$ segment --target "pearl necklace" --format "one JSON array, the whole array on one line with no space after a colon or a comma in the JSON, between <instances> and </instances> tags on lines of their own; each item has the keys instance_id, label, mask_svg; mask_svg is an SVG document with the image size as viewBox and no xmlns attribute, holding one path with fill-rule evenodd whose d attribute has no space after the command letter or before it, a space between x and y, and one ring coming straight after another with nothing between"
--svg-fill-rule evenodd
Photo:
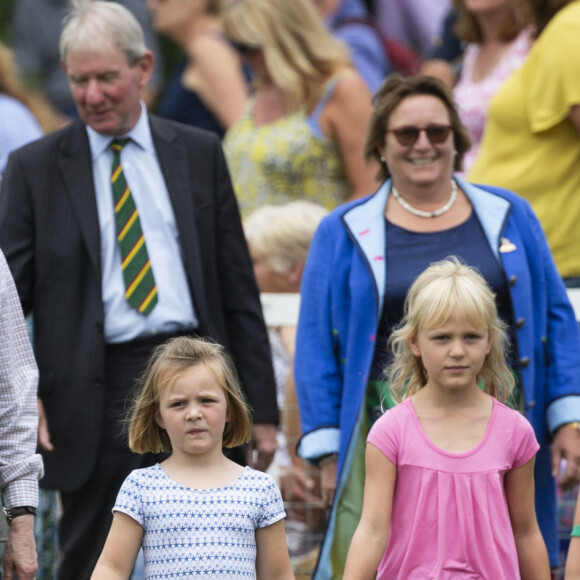
<instances>
[{"instance_id":1,"label":"pearl necklace","mask_svg":"<svg viewBox=\"0 0 580 580\"><path fill-rule=\"evenodd\" d=\"M451 182L452 192L450 197L446 204L437 210L431 211L424 211L414 208L403 199L396 188L392 185L392 192L395 198L402 207L408 212L422 218L432 218L440 216L450 210L454 203L457 197L457 183L452 178Z\"/></svg>"}]
</instances>

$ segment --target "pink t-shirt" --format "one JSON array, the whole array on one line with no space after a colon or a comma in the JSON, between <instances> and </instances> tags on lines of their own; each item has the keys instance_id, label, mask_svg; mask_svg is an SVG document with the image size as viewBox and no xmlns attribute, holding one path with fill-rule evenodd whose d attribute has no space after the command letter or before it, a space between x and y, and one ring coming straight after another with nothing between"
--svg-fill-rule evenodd
<instances>
[{"instance_id":1,"label":"pink t-shirt","mask_svg":"<svg viewBox=\"0 0 580 580\"><path fill-rule=\"evenodd\" d=\"M522 466L532 458L539 448L532 427L523 416L495 400L486 433L478 445L468 452L451 453L438 448L427 438L409 398L408 399L386 413L373 425L367 440L378 448L397 468L389 544L378 569L377 580L490 580L515 580L520 578L515 544L504 489L504 476L507 471Z\"/></svg>"}]
</instances>

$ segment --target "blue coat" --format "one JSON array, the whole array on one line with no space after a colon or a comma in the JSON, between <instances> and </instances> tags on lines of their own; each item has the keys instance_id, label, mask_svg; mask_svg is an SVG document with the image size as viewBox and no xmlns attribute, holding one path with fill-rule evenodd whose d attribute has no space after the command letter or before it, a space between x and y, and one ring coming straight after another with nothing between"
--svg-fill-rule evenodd
<instances>
[{"instance_id":1,"label":"blue coat","mask_svg":"<svg viewBox=\"0 0 580 580\"><path fill-rule=\"evenodd\" d=\"M352 459L349 444L357 429L374 352L376 334L383 304L386 282L384 209L392 186L388 180L370 197L338 208L323 220L314 237L303 276L295 362L295 376L303 433L297 452L306 459L312 460L331 452L339 452L339 491ZM540 525L548 544L552 565L557 563L557 548L554 480L550 474L550 436L559 425L580 419L580 341L577 323L564 286L555 266L540 224L528 203L511 192L497 188L471 185L456 176L458 183L469 199L494 254L504 270L511 298L526 415L533 426L541 448L536 460L536 504Z\"/></svg>"}]
</instances>

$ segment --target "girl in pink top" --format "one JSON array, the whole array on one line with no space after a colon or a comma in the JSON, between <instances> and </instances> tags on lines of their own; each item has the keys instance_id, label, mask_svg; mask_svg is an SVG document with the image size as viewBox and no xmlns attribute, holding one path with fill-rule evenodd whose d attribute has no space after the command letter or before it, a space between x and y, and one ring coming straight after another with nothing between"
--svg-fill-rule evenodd
<instances>
[{"instance_id":1,"label":"girl in pink top","mask_svg":"<svg viewBox=\"0 0 580 580\"><path fill-rule=\"evenodd\" d=\"M533 461L539 446L527 419L504 405L515 381L504 360L505 336L504 325L498 317L493 294L477 271L451 258L432 265L420 275L409 290L402 325L390 338L395 360L388 372L393 395L403 402L380 417L369 432L366 454L366 478L362 516L349 550L344 580L371 579L406 580L498 580L533 579L550 580L547 552L537 524L534 505Z\"/></svg>"}]
</instances>

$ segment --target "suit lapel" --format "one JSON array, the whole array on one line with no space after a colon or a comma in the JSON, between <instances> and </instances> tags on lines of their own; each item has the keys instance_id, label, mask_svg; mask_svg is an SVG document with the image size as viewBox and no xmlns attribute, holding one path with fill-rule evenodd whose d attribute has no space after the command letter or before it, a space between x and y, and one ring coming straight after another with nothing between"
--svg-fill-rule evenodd
<instances>
[{"instance_id":1,"label":"suit lapel","mask_svg":"<svg viewBox=\"0 0 580 580\"><path fill-rule=\"evenodd\" d=\"M196 314L200 322L205 319L206 307L204 288L202 281L203 275L202 263L199 252L199 234L195 218L195 205L194 201L196 186L191 179L192 173L190 167L191 161L188 157L186 149L181 142L176 131L169 124L162 122L154 116L150 116L150 125L157 156L173 208L183 252L184 266L189 283Z\"/></svg>"},{"instance_id":2,"label":"suit lapel","mask_svg":"<svg viewBox=\"0 0 580 580\"><path fill-rule=\"evenodd\" d=\"M66 192L68 195L85 242L91 263L100 276L101 269L100 256L100 234L94 184L92 163L89 143L84 124L76 120L64 136L59 153L58 161L62 174Z\"/></svg>"}]
</instances>

